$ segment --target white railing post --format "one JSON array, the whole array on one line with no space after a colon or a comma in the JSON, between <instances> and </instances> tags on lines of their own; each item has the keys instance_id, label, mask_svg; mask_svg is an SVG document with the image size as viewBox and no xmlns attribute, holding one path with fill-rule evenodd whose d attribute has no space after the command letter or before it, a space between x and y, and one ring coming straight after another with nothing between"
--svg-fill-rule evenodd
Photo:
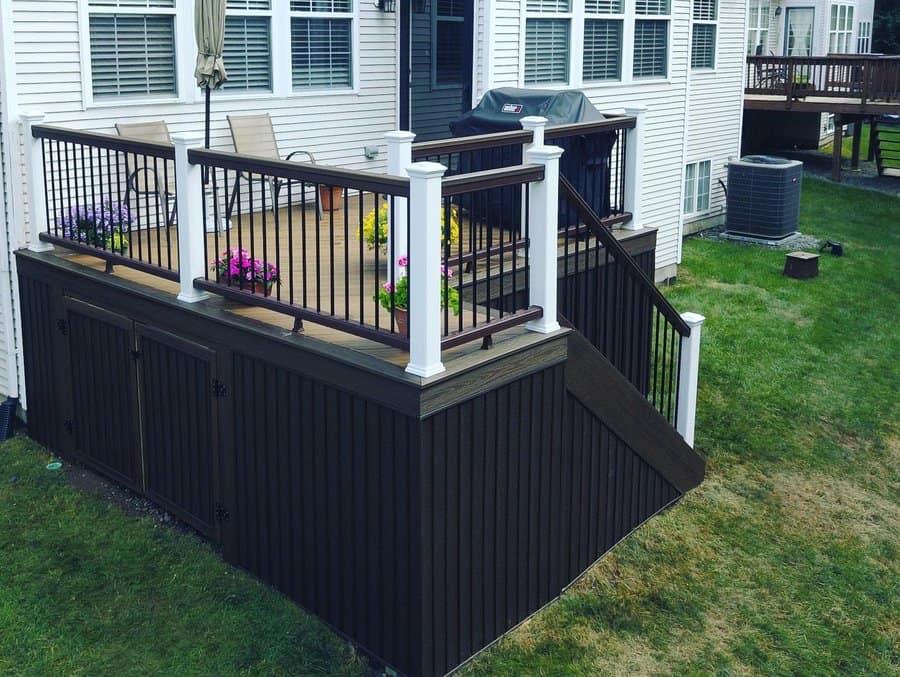
<instances>
[{"instance_id":1,"label":"white railing post","mask_svg":"<svg viewBox=\"0 0 900 677\"><path fill-rule=\"evenodd\" d=\"M394 267L394 279L399 280L401 276L405 274L404 268L397 263L400 256L408 253L407 202L406 198L395 197L393 201L395 214L393 215L394 231L394 238L389 237L387 245L387 259ZM416 134L406 131L393 131L385 134L384 138L387 143L387 171L391 176L408 177L407 170L412 163L412 143ZM388 225L392 220L391 208L389 202Z\"/></svg>"},{"instance_id":2,"label":"white railing post","mask_svg":"<svg viewBox=\"0 0 900 677\"><path fill-rule=\"evenodd\" d=\"M628 130L626 143L624 189L624 209L632 214L631 221L624 224L624 229L637 230L642 227L642 217L641 213L643 182L644 141L647 107L643 105L635 105L625 108L625 114L636 118L636 125L634 129Z\"/></svg>"},{"instance_id":3,"label":"white railing post","mask_svg":"<svg viewBox=\"0 0 900 677\"><path fill-rule=\"evenodd\" d=\"M532 139L530 143L523 144L523 161L525 161L528 151L534 148L538 148L544 146L546 124L548 120L544 117L540 116L526 116L519 121L524 130L532 132ZM523 189L521 197L520 211L521 217L521 234L523 238L526 237L525 227L526 221L526 194ZM524 250L519 250L519 256L524 257Z\"/></svg>"},{"instance_id":4,"label":"white railing post","mask_svg":"<svg viewBox=\"0 0 900 677\"><path fill-rule=\"evenodd\" d=\"M195 278L204 277L207 264L204 258L204 242L206 235L204 227L202 197L204 189L202 171L202 166L189 163L188 154L189 148L202 147L203 139L201 134L193 132L172 135L175 153L178 255L180 282L179 300L187 302L196 302L209 297L208 293L195 289L193 283Z\"/></svg>"},{"instance_id":5,"label":"white railing post","mask_svg":"<svg viewBox=\"0 0 900 677\"><path fill-rule=\"evenodd\" d=\"M46 205L43 145L40 139L33 138L32 127L42 123L45 118L43 113L22 113L21 117L26 171L26 181L25 192L28 200L29 224L27 246L29 250L38 252L52 250L52 245L39 239L39 234L48 230Z\"/></svg>"},{"instance_id":6,"label":"white railing post","mask_svg":"<svg viewBox=\"0 0 900 677\"><path fill-rule=\"evenodd\" d=\"M409 361L406 372L423 377L429 377L444 371L444 367L441 361L441 310L440 306L441 290L441 193L442 179L447 167L430 161L411 164L407 170L410 180L410 217L411 221L409 249Z\"/></svg>"},{"instance_id":7,"label":"white railing post","mask_svg":"<svg viewBox=\"0 0 900 677\"><path fill-rule=\"evenodd\" d=\"M698 378L702 327L706 317L695 313L688 312L681 315L682 319L687 323L691 330L690 336L681 338L679 375L677 420L676 425L677 430L688 444L693 447L696 417Z\"/></svg>"},{"instance_id":8,"label":"white railing post","mask_svg":"<svg viewBox=\"0 0 900 677\"><path fill-rule=\"evenodd\" d=\"M526 154L526 163L543 165L545 169L544 180L530 184L528 220L530 242L529 249L529 305L543 308L543 317L528 322L526 326L529 330L542 333L549 333L560 329L557 318L558 200L559 172L559 160L563 153L562 148L551 146L542 146L529 149Z\"/></svg>"}]
</instances>

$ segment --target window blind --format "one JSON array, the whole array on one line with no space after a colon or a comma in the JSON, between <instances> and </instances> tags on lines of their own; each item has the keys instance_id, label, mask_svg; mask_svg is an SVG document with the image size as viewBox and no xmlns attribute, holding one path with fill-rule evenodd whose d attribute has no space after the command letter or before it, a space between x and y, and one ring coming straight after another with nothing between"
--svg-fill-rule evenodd
<instances>
[{"instance_id":1,"label":"window blind","mask_svg":"<svg viewBox=\"0 0 900 677\"><path fill-rule=\"evenodd\" d=\"M583 72L583 80L618 80L621 76L621 59L623 22L619 20L597 19L585 20L584 41Z\"/></svg>"},{"instance_id":2,"label":"window blind","mask_svg":"<svg viewBox=\"0 0 900 677\"><path fill-rule=\"evenodd\" d=\"M465 6L462 0L437 0L435 9L437 17L453 17L464 18L465 14Z\"/></svg>"},{"instance_id":3,"label":"window blind","mask_svg":"<svg viewBox=\"0 0 900 677\"><path fill-rule=\"evenodd\" d=\"M694 24L692 31L691 68L714 68L715 62L716 26L713 24Z\"/></svg>"},{"instance_id":4,"label":"window blind","mask_svg":"<svg viewBox=\"0 0 900 677\"><path fill-rule=\"evenodd\" d=\"M634 78L653 77L665 77L667 73L667 58L668 22L657 20L635 20L633 74Z\"/></svg>"},{"instance_id":5,"label":"window blind","mask_svg":"<svg viewBox=\"0 0 900 677\"><path fill-rule=\"evenodd\" d=\"M526 24L525 64L524 79L525 84L548 83L566 83L568 79L569 41L569 21L565 19L527 19Z\"/></svg>"},{"instance_id":6,"label":"window blind","mask_svg":"<svg viewBox=\"0 0 900 677\"><path fill-rule=\"evenodd\" d=\"M348 13L353 10L352 0L291 0L290 7L291 11L296 12Z\"/></svg>"},{"instance_id":7,"label":"window blind","mask_svg":"<svg viewBox=\"0 0 900 677\"><path fill-rule=\"evenodd\" d=\"M443 20L439 17L435 25L434 47L435 59L435 83L441 85L462 84L462 72L464 33L465 23L457 20Z\"/></svg>"},{"instance_id":8,"label":"window blind","mask_svg":"<svg viewBox=\"0 0 900 677\"><path fill-rule=\"evenodd\" d=\"M695 21L715 21L717 18L717 0L694 0L692 14Z\"/></svg>"},{"instance_id":9,"label":"window blind","mask_svg":"<svg viewBox=\"0 0 900 677\"><path fill-rule=\"evenodd\" d=\"M528 12L541 13L565 13L569 12L571 7L570 0L527 0L526 6Z\"/></svg>"},{"instance_id":10,"label":"window blind","mask_svg":"<svg viewBox=\"0 0 900 677\"><path fill-rule=\"evenodd\" d=\"M252 10L265 11L270 9L270 0L227 0L226 5L226 9L247 10Z\"/></svg>"},{"instance_id":11,"label":"window blind","mask_svg":"<svg viewBox=\"0 0 900 677\"><path fill-rule=\"evenodd\" d=\"M90 0L88 4L91 8L95 7L138 8L175 8L175 0Z\"/></svg>"},{"instance_id":12,"label":"window blind","mask_svg":"<svg viewBox=\"0 0 900 677\"><path fill-rule=\"evenodd\" d=\"M685 166L685 177L683 197L683 212L687 214L694 212L694 200L696 163L692 163Z\"/></svg>"},{"instance_id":13,"label":"window blind","mask_svg":"<svg viewBox=\"0 0 900 677\"><path fill-rule=\"evenodd\" d=\"M229 76L222 88L230 90L271 90L271 57L270 18L265 16L226 16L223 58Z\"/></svg>"},{"instance_id":14,"label":"window blind","mask_svg":"<svg viewBox=\"0 0 900 677\"><path fill-rule=\"evenodd\" d=\"M636 0L635 9L635 13L641 15L669 15L669 0Z\"/></svg>"},{"instance_id":15,"label":"window blind","mask_svg":"<svg viewBox=\"0 0 900 677\"><path fill-rule=\"evenodd\" d=\"M710 194L710 179L711 161L708 160L698 163L697 193L696 202L696 208L697 212L709 210Z\"/></svg>"},{"instance_id":16,"label":"window blind","mask_svg":"<svg viewBox=\"0 0 900 677\"><path fill-rule=\"evenodd\" d=\"M98 97L156 95L176 95L174 16L166 14L136 15L93 14L89 18L89 32L93 96Z\"/></svg>"},{"instance_id":17,"label":"window blind","mask_svg":"<svg viewBox=\"0 0 900 677\"><path fill-rule=\"evenodd\" d=\"M585 0L585 14L620 14L624 12L624 4L623 0Z\"/></svg>"},{"instance_id":18,"label":"window blind","mask_svg":"<svg viewBox=\"0 0 900 677\"><path fill-rule=\"evenodd\" d=\"M293 17L291 21L292 74L293 88L331 88L352 86L351 36L351 19L305 18Z\"/></svg>"}]
</instances>

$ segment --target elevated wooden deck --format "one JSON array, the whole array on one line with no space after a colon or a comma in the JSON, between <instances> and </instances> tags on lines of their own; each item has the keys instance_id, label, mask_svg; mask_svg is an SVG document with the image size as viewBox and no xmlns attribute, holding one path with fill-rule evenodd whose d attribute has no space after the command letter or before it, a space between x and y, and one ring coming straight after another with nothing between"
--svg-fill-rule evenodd
<instances>
[{"instance_id":1,"label":"elevated wooden deck","mask_svg":"<svg viewBox=\"0 0 900 677\"><path fill-rule=\"evenodd\" d=\"M372 323L377 310L379 326L390 328L390 313L374 302L377 267L380 283L386 281L386 254L368 249L360 239L358 229L343 229L343 210L328 213L318 220L313 209L307 208L305 218L309 225L303 242L289 240L287 228L277 230L272 213L267 212L264 229L261 213L256 213L252 241L247 227L233 222L230 230L207 234L207 259L211 262L229 247L242 247L276 265L285 279L293 272L295 301L301 302L304 289L308 300L314 305L316 297L322 300L322 311L342 313L345 300L354 320ZM398 366L405 366L409 355L403 350L307 320L303 325L301 336L362 353ZM294 319L279 312L229 299L222 299L215 304L230 314L290 331L294 329ZM520 292L526 289L525 258L520 254L510 252L491 259L492 278L510 286L516 270L516 286ZM115 265L111 276L174 296L178 294L178 283L123 265ZM618 229L612 232L633 256L654 251L656 234L654 229L632 230ZM172 230L170 237L145 230L133 234L145 242L160 243L159 254L164 262L170 253L173 261L177 263L177 238ZM106 262L97 257L56 247L55 255L92 271L104 272ZM443 351L445 361L451 361L480 350L481 342L475 341ZM486 310L471 303L463 293L462 312L468 320L475 314L480 321L487 317ZM451 248L451 259L470 249L471 230L462 227L460 244ZM481 231L478 236L491 239L495 243L510 241L510 232L493 228L490 234ZM290 291L286 284L272 288L271 298L290 301ZM471 283L474 274L463 271L453 278L454 286L461 282L464 289ZM347 219L351 224L359 224L359 207L350 200ZM324 260L316 261L316 239L328 253ZM560 276L564 267L564 239L559 238ZM295 207L291 216L296 224L304 218L301 207ZM287 209L280 209L278 223L287 223L289 216ZM477 262L478 280L484 280L484 260ZM594 237L584 238L585 246L594 246ZM494 340L504 340L505 332L498 332ZM515 330L509 335L518 335L523 330ZM455 319L451 312L449 318L452 324Z\"/></svg>"},{"instance_id":2,"label":"elevated wooden deck","mask_svg":"<svg viewBox=\"0 0 900 677\"><path fill-rule=\"evenodd\" d=\"M859 97L854 98L842 96L806 96L793 98L779 94L744 94L744 110L762 110L825 113L867 116L895 115L900 114L900 101L865 101Z\"/></svg>"}]
</instances>

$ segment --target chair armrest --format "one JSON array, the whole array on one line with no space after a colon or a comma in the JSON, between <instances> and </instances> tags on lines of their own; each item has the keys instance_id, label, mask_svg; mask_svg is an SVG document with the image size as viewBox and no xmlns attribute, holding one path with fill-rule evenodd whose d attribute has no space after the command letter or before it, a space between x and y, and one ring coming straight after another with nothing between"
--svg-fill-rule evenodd
<instances>
[{"instance_id":1,"label":"chair armrest","mask_svg":"<svg viewBox=\"0 0 900 677\"><path fill-rule=\"evenodd\" d=\"M311 152L304 150L297 150L287 155L285 159L286 161L290 161L296 155L301 154L306 155L309 159L310 164L316 164L316 160Z\"/></svg>"}]
</instances>

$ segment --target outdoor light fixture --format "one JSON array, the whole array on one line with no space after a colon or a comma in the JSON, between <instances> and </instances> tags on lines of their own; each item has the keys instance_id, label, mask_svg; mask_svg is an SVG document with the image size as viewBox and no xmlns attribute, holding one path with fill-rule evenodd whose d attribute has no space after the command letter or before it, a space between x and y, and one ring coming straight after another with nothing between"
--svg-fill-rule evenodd
<instances>
[{"instance_id":1,"label":"outdoor light fixture","mask_svg":"<svg viewBox=\"0 0 900 677\"><path fill-rule=\"evenodd\" d=\"M781 6L777 6L774 13L775 17L779 17L780 16L782 12L782 8Z\"/></svg>"},{"instance_id":2,"label":"outdoor light fixture","mask_svg":"<svg viewBox=\"0 0 900 677\"><path fill-rule=\"evenodd\" d=\"M395 10L395 0L378 0L375 6L381 11L385 13L393 13Z\"/></svg>"}]
</instances>

